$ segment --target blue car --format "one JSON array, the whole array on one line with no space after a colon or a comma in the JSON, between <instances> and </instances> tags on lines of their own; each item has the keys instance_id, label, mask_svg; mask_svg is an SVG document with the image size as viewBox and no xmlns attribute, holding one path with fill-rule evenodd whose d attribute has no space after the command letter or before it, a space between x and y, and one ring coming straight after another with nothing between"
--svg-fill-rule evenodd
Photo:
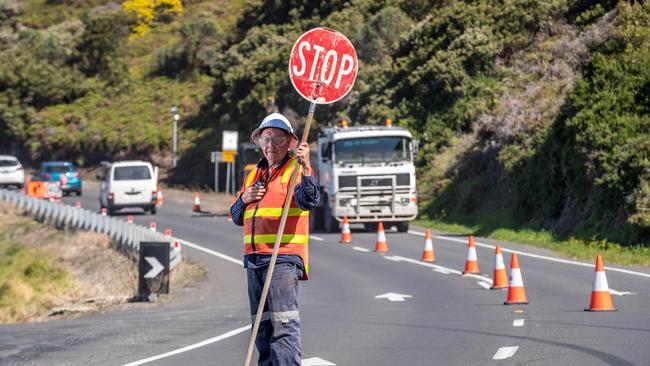
<instances>
[{"instance_id":1,"label":"blue car","mask_svg":"<svg viewBox=\"0 0 650 366\"><path fill-rule=\"evenodd\" d=\"M82 196L82 181L76 165L70 162L60 162L55 161L51 162L43 162L37 175L37 179L42 181L61 182L61 186L63 194L66 195L70 194L71 192L75 192L78 196Z\"/></svg>"}]
</instances>

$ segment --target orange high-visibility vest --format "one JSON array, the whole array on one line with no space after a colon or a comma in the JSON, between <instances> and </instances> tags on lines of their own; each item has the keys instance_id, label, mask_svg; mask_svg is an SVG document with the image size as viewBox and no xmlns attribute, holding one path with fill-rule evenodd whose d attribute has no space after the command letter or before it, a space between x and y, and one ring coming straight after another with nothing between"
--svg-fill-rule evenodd
<instances>
[{"instance_id":1,"label":"orange high-visibility vest","mask_svg":"<svg viewBox=\"0 0 650 366\"><path fill-rule=\"evenodd\" d=\"M241 192L260 179L265 180L266 184L266 192L262 199L247 205L244 214L244 254L272 254L278 231L283 208L289 186L289 180L296 163L295 159L290 159L281 166L275 169L272 174L268 177L268 168L256 168L249 173L242 188ZM297 206L292 196L288 214L278 254L289 254L298 255L302 258L305 268L302 280L308 279L308 267L309 211L303 210ZM301 167L299 166L297 182L301 180Z\"/></svg>"}]
</instances>

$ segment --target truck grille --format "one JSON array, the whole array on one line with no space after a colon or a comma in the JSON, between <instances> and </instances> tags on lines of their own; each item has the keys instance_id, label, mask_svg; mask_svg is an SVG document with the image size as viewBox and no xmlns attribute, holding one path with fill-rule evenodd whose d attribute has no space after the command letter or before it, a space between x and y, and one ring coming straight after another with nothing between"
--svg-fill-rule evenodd
<instances>
[{"instance_id":1,"label":"truck grille","mask_svg":"<svg viewBox=\"0 0 650 366\"><path fill-rule=\"evenodd\" d=\"M366 179L361 180L361 187L392 187L392 178L384 176L375 179L371 179L372 176L368 175L369 176L360 176ZM344 188L356 188L357 184L357 175L350 175L348 176L339 176L338 181L339 185L339 189ZM407 173L403 173L401 174L396 174L396 186L410 186L410 175Z\"/></svg>"}]
</instances>

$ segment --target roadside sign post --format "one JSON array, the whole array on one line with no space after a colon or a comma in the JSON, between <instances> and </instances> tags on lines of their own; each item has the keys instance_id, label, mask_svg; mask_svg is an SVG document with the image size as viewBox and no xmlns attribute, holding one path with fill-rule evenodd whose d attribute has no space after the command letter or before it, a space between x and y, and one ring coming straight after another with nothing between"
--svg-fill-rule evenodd
<instances>
[{"instance_id":1,"label":"roadside sign post","mask_svg":"<svg viewBox=\"0 0 650 366\"><path fill-rule=\"evenodd\" d=\"M219 191L219 164L222 160L222 152L220 151L214 151L212 152L211 153L211 162L214 163L215 167L215 180L214 187L215 193Z\"/></svg>"},{"instance_id":2,"label":"roadside sign post","mask_svg":"<svg viewBox=\"0 0 650 366\"><path fill-rule=\"evenodd\" d=\"M227 163L226 172L226 194L231 194L231 189L233 196L235 191L235 185L234 181L235 175L235 169L234 165L237 148L238 140L238 131L234 131L224 130L222 134L222 138L223 162Z\"/></svg>"},{"instance_id":3,"label":"roadside sign post","mask_svg":"<svg viewBox=\"0 0 650 366\"><path fill-rule=\"evenodd\" d=\"M138 291L140 299L147 300L152 293L160 294L161 293L169 293L170 253L170 247L169 242L141 242L139 256L139 282Z\"/></svg>"},{"instance_id":4,"label":"roadside sign post","mask_svg":"<svg viewBox=\"0 0 650 366\"><path fill-rule=\"evenodd\" d=\"M344 35L334 30L323 28L314 28L301 35L294 45L290 55L289 68L289 74L292 84L301 96L310 102L309 111L300 143L307 142L308 137L315 110L316 104L330 104L343 98L353 87L358 69L356 53L352 44ZM271 258L250 338L244 366L249 366L252 356L255 341L266 302L280 245L287 219L288 211L295 187L299 169L293 169L289 181L289 185Z\"/></svg>"}]
</instances>

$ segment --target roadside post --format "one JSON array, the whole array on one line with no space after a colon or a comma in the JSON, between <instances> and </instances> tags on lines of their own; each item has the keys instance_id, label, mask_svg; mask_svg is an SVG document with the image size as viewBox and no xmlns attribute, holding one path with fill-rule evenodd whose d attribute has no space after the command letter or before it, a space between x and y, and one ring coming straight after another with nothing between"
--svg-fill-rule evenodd
<instances>
[{"instance_id":1,"label":"roadside post","mask_svg":"<svg viewBox=\"0 0 650 366\"><path fill-rule=\"evenodd\" d=\"M168 294L169 290L170 256L170 246L169 242L141 242L139 256L139 277L138 296L140 300L148 300L150 295L154 293L159 294L163 293Z\"/></svg>"},{"instance_id":2,"label":"roadside post","mask_svg":"<svg viewBox=\"0 0 650 366\"><path fill-rule=\"evenodd\" d=\"M172 143L172 167L175 168L177 164L177 126L179 119L180 121L180 116L178 108L175 106L171 106L173 107L169 110L173 115L173 120Z\"/></svg>"},{"instance_id":3,"label":"roadside post","mask_svg":"<svg viewBox=\"0 0 650 366\"><path fill-rule=\"evenodd\" d=\"M219 164L222 160L222 152L220 151L212 151L211 154L211 163L214 163L215 167L215 175L214 188L216 194L219 190Z\"/></svg>"},{"instance_id":4,"label":"roadside post","mask_svg":"<svg viewBox=\"0 0 650 366\"><path fill-rule=\"evenodd\" d=\"M227 164L226 177L226 194L231 194L231 189L233 195L235 191L235 168L234 170L235 157L237 153L238 135L238 131L234 131L224 130L222 134L222 145L223 155L222 153L223 161Z\"/></svg>"},{"instance_id":5,"label":"roadside post","mask_svg":"<svg viewBox=\"0 0 650 366\"><path fill-rule=\"evenodd\" d=\"M358 69L356 53L352 44L344 35L334 30L323 28L314 28L301 35L294 45L289 60L289 76L294 87L303 98L307 99L310 103L309 111L300 143L307 142L308 137L315 110L316 104L331 104L343 98L353 87ZM254 345L267 297L277 257L287 218L288 211L295 187L299 168L292 170L289 182L289 187L283 208L275 243L250 338L244 366L249 366L252 357Z\"/></svg>"}]
</instances>

